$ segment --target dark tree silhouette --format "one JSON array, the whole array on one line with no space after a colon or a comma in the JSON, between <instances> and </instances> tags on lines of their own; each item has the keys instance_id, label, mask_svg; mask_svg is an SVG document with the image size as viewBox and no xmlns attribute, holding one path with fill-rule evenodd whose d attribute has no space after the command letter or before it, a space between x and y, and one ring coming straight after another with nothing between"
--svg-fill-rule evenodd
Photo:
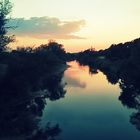
<instances>
[{"instance_id":1,"label":"dark tree silhouette","mask_svg":"<svg viewBox=\"0 0 140 140\"><path fill-rule=\"evenodd\" d=\"M11 42L14 41L14 36L8 36L7 33L8 28L12 28L5 25L8 23L9 17L8 19L8 14L11 12L12 6L11 2L8 0L0 0L0 52L5 50L7 45Z\"/></svg>"},{"instance_id":2,"label":"dark tree silhouette","mask_svg":"<svg viewBox=\"0 0 140 140\"><path fill-rule=\"evenodd\" d=\"M14 66L9 70L5 76L5 78L1 79L0 84L0 135L0 139L2 138L11 137L9 138L15 137L16 140L18 136L19 137L23 137L27 140L44 140L55 139L55 138L61 131L61 130L58 124L54 125L49 124L47 123L48 121L45 122L46 128L40 128L38 124L39 124L42 114L43 116L43 111L46 105L48 100L57 100L61 98L63 98L66 93L65 88L64 90L65 85L63 84L62 79L64 74L64 70L60 71L59 69L58 71L58 67L59 66L55 67L49 65L45 65L45 66L42 64L38 67L32 63L28 64L24 65L25 62L22 59L22 65ZM38 61L36 65L39 65ZM29 58L27 54L26 57L28 57ZM33 65L30 67L28 66ZM28 60L31 61L31 59ZM17 60L16 63L18 63ZM13 62L12 65L14 65Z\"/></svg>"},{"instance_id":3,"label":"dark tree silhouette","mask_svg":"<svg viewBox=\"0 0 140 140\"><path fill-rule=\"evenodd\" d=\"M65 60L66 62L66 53L64 47L63 49L63 45L56 42L52 40L50 40L48 44L43 44L39 46L39 47L34 50L34 52L39 53L42 55L47 53L47 55L51 55L51 59L55 59L56 56L58 60L59 59L64 62Z\"/></svg>"}]
</instances>

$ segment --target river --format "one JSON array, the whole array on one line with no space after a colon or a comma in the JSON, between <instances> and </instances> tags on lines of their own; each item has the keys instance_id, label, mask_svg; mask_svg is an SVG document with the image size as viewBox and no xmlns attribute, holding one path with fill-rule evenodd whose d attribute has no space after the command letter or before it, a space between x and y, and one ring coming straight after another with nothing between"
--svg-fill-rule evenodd
<instances>
[{"instance_id":1,"label":"river","mask_svg":"<svg viewBox=\"0 0 140 140\"><path fill-rule=\"evenodd\" d=\"M41 127L47 123L45 122L50 122L53 124L58 124L61 130L61 132L57 137L58 140L104 140L102 139L109 140L139 140L140 136L140 132L135 128L135 126L130 123L130 118L131 114L136 111L133 109L129 109L121 103L118 99L120 95L121 90L118 84L113 85L109 83L106 77L103 73L99 71L95 74L90 74L88 66L81 66L76 62L74 61L67 64L71 66L64 73L63 83L66 83L65 89L66 91L65 97L55 101L49 101L47 98L47 104L45 108L43 113L42 120L40 123Z\"/></svg>"}]
</instances>

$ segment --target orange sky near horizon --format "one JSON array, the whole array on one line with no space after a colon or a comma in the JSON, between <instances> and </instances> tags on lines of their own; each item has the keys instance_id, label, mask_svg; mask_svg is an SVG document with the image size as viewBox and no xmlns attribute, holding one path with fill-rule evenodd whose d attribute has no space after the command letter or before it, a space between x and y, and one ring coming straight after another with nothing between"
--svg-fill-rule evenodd
<instances>
[{"instance_id":1,"label":"orange sky near horizon","mask_svg":"<svg viewBox=\"0 0 140 140\"><path fill-rule=\"evenodd\" d=\"M115 43L112 43L113 41L107 39L103 41L105 43L99 42L94 41L90 42L92 41L88 39L82 40L76 40L72 39L68 40L57 39L53 40L55 41L63 45L63 46L67 52L76 52L83 51L92 47L93 48L95 48L95 50L99 50L109 48L111 45L112 44L124 43L125 42L130 41L136 38L134 37L130 37L129 40L125 39L120 41L118 38L118 41L114 40L114 42ZM46 44L50 41L47 39L37 39L29 37L16 37L16 38L15 42L11 43L10 46L10 47L14 49L18 47L34 47L32 48L40 46L42 44Z\"/></svg>"}]
</instances>

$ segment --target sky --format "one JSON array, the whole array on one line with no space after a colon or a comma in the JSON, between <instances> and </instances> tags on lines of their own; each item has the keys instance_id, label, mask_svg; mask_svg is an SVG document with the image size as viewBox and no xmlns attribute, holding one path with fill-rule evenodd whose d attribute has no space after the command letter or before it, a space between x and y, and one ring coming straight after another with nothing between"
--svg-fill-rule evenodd
<instances>
[{"instance_id":1,"label":"sky","mask_svg":"<svg viewBox=\"0 0 140 140\"><path fill-rule=\"evenodd\" d=\"M16 18L9 24L16 24L18 28L10 32L15 33L17 40L14 45L22 45L26 46L31 44L32 46L47 43L51 39L55 40L59 43L63 44L67 52L68 51L75 52L90 48L91 46L97 49L97 50L102 49L108 48L112 44L123 42L130 41L136 38L140 37L140 0L10 0L13 4L13 10L11 14L12 18Z\"/></svg>"}]
</instances>

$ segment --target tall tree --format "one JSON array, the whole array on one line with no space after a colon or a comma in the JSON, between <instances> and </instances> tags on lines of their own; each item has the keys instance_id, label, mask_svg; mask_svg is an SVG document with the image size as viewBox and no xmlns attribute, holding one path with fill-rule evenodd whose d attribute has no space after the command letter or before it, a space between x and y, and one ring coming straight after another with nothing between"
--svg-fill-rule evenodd
<instances>
[{"instance_id":1,"label":"tall tree","mask_svg":"<svg viewBox=\"0 0 140 140\"><path fill-rule=\"evenodd\" d=\"M10 18L8 16L12 9L12 5L10 1L8 0L0 0L0 52L5 50L7 45L14 40L14 37L12 36L7 35L8 29L9 28L11 27L6 26L8 21L9 21Z\"/></svg>"}]
</instances>

